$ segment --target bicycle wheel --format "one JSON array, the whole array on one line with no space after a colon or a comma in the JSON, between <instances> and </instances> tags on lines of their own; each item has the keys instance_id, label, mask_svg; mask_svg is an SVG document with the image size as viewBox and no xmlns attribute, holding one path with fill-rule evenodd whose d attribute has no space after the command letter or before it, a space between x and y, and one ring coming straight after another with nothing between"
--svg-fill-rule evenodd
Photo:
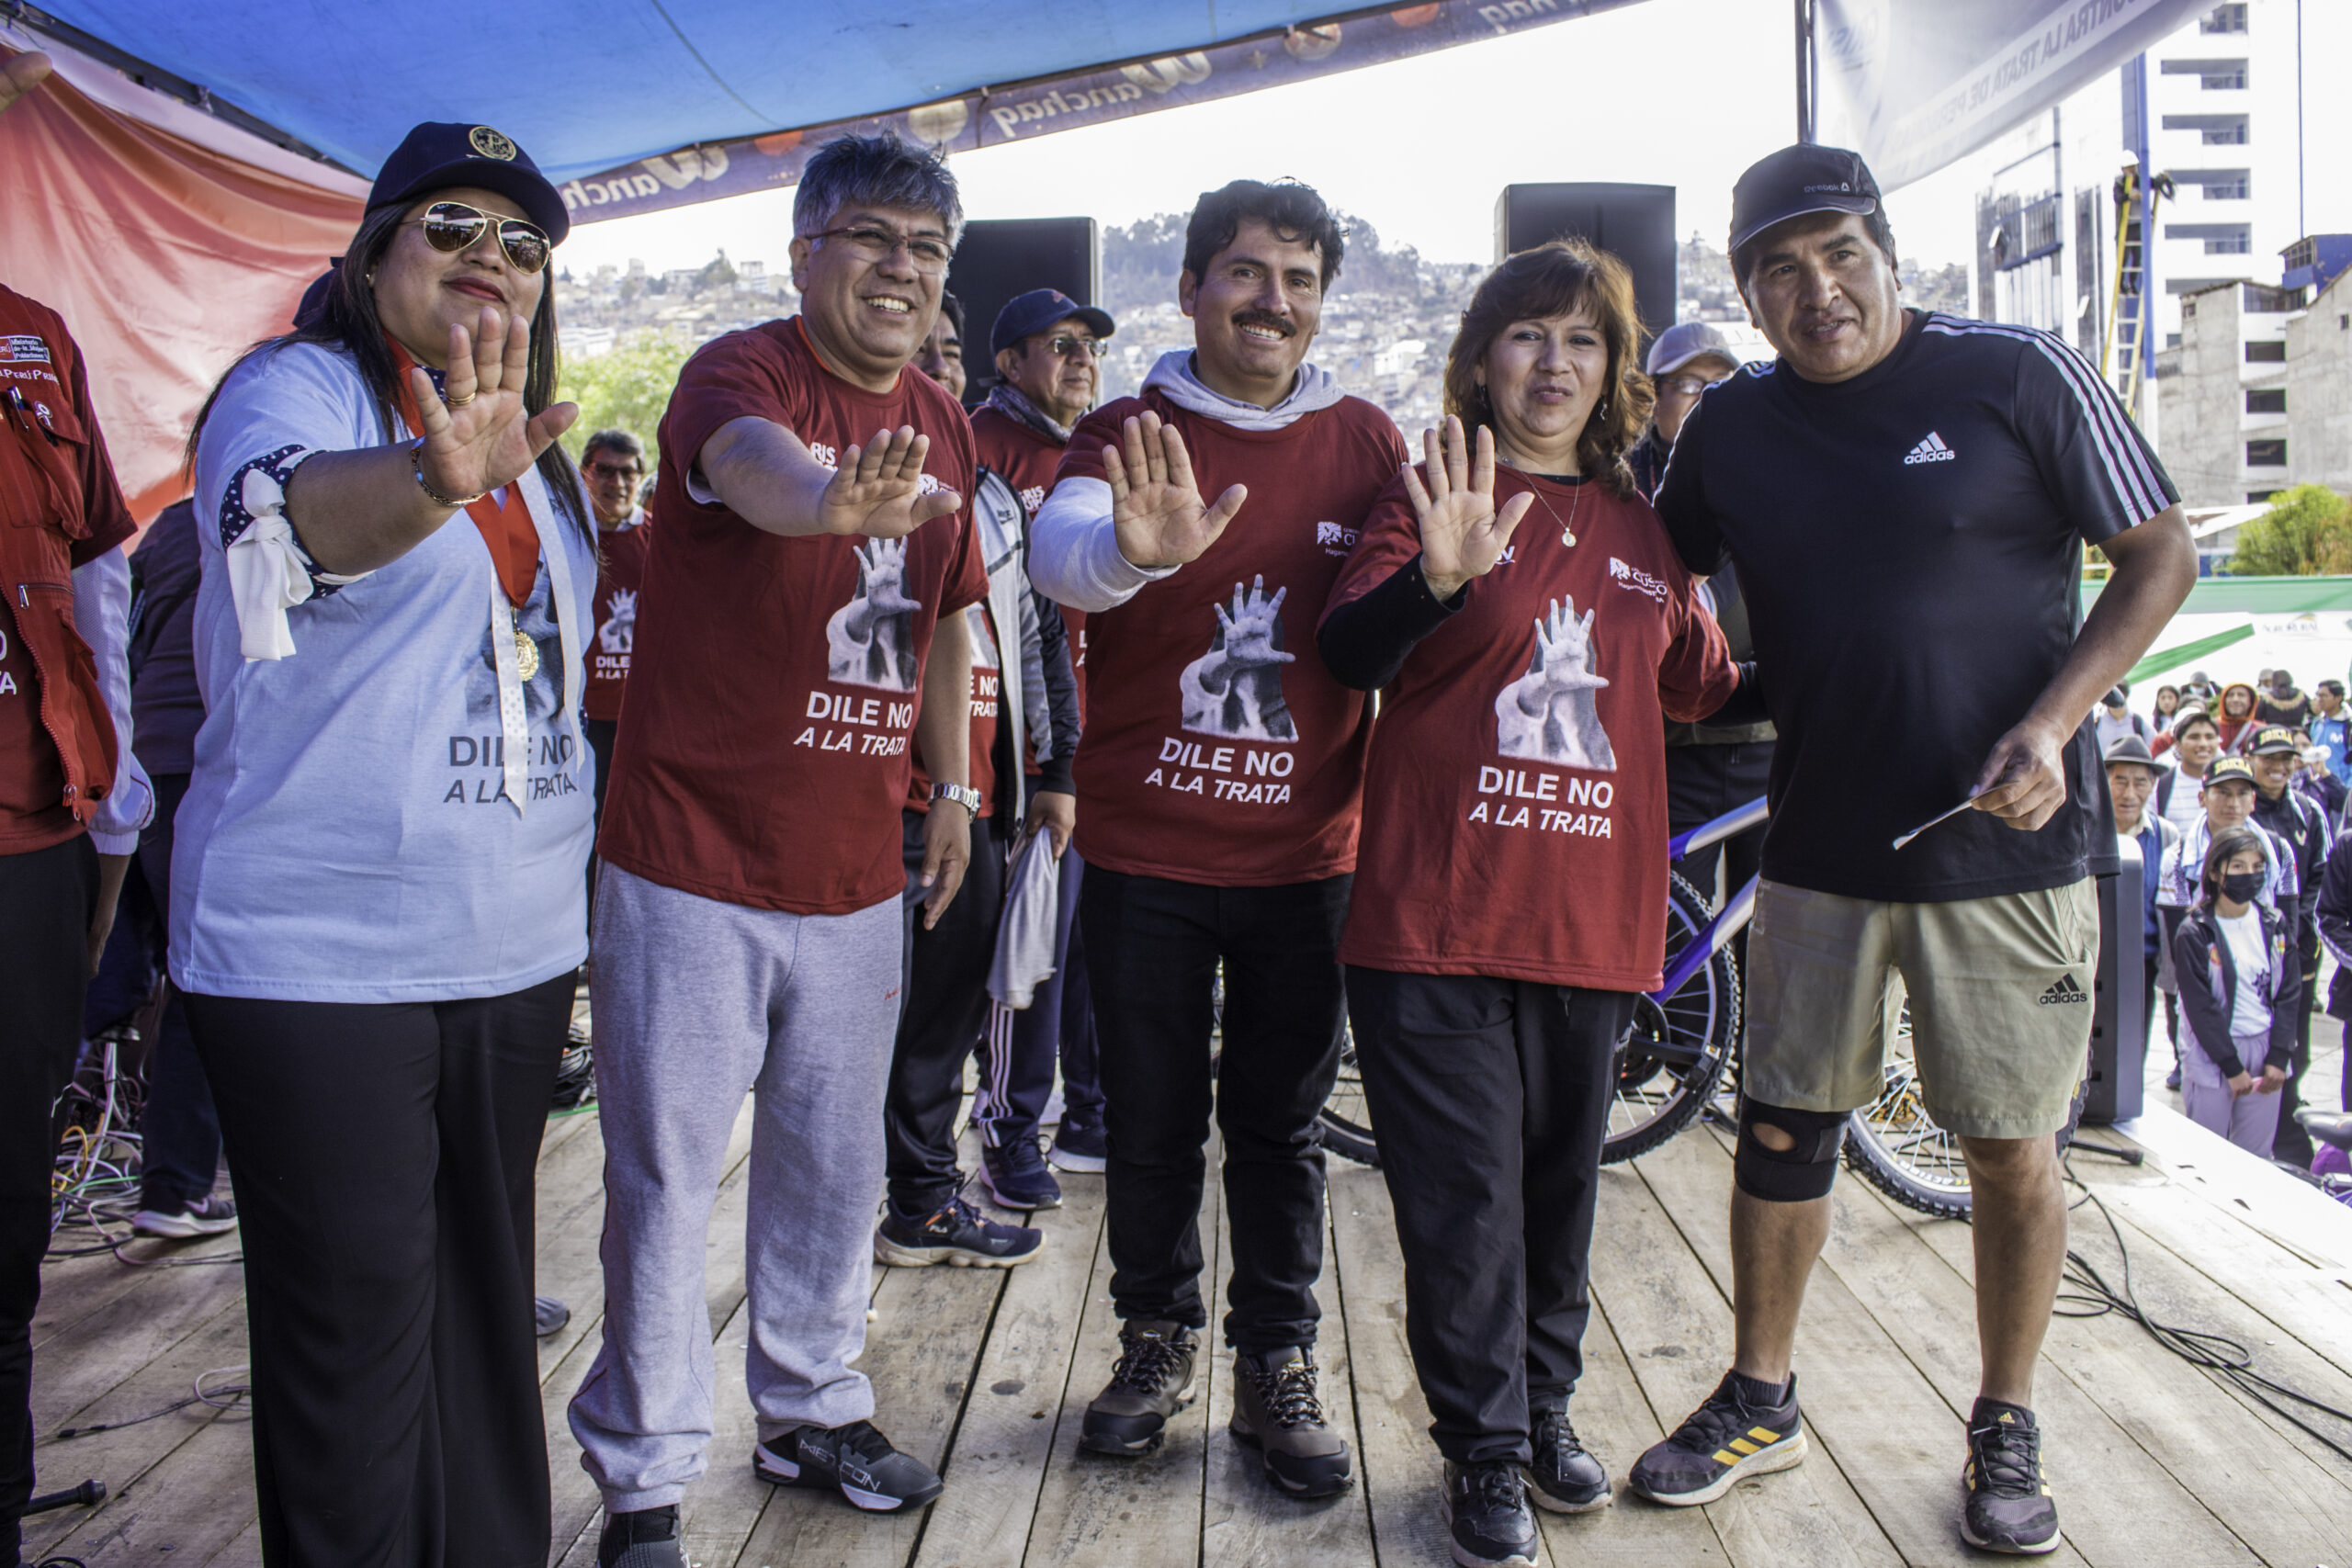
<instances>
[{"instance_id":1,"label":"bicycle wheel","mask_svg":"<svg viewBox=\"0 0 2352 1568\"><path fill-rule=\"evenodd\" d=\"M1616 1088L1601 1157L1604 1164L1630 1159L1660 1145L1690 1124L1712 1099L1740 1034L1741 996L1736 962L1728 945L1718 951L1676 993L1664 998L1638 998L1631 1028L1618 1046ZM1706 924L1713 913L1709 900L1680 875L1670 872L1666 949L1668 964Z\"/></svg>"},{"instance_id":2,"label":"bicycle wheel","mask_svg":"<svg viewBox=\"0 0 2352 1568\"><path fill-rule=\"evenodd\" d=\"M1380 1163L1377 1144L1370 1124L1351 1029L1343 1034L1339 1072L1331 1092L1317 1116L1317 1135L1325 1150L1360 1164L1376 1168Z\"/></svg>"},{"instance_id":3,"label":"bicycle wheel","mask_svg":"<svg viewBox=\"0 0 2352 1568\"><path fill-rule=\"evenodd\" d=\"M1935 1123L1919 1091L1914 1057L1910 1015L1905 1006L1888 1052L1883 1091L1878 1100L1849 1114L1845 1148L1847 1165L1890 1198L1917 1211L1939 1218L1967 1219L1973 1211L1969 1177L1959 1138ZM2054 1135L2061 1156L2072 1142L2085 1108L2087 1083L2077 1083L2066 1127Z\"/></svg>"}]
</instances>

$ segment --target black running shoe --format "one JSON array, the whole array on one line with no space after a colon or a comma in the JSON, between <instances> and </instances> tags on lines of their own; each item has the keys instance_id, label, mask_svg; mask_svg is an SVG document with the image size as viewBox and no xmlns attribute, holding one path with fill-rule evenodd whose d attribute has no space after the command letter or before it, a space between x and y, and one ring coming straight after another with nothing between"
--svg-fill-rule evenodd
<instances>
[{"instance_id":1,"label":"black running shoe","mask_svg":"<svg viewBox=\"0 0 2352 1568\"><path fill-rule=\"evenodd\" d=\"M1188 1404L1194 1396L1197 1340L1191 1327L1172 1322L1137 1319L1123 1324L1120 1336L1122 1349L1107 1385L1088 1406L1082 1425L1080 1447L1092 1452L1130 1457L1148 1452L1159 1444L1167 1420Z\"/></svg>"},{"instance_id":2,"label":"black running shoe","mask_svg":"<svg viewBox=\"0 0 2352 1568\"><path fill-rule=\"evenodd\" d=\"M1464 1568L1536 1568L1537 1528L1526 1498L1526 1485L1518 1467L1506 1460L1463 1466L1448 1461L1444 1467L1442 1503L1453 1561Z\"/></svg>"},{"instance_id":3,"label":"black running shoe","mask_svg":"<svg viewBox=\"0 0 2352 1568\"><path fill-rule=\"evenodd\" d=\"M1060 1207L1063 1201L1062 1190L1045 1163L1035 1136L1023 1135L1001 1147L982 1149L982 1179L997 1203L1006 1209L1026 1212Z\"/></svg>"},{"instance_id":4,"label":"black running shoe","mask_svg":"<svg viewBox=\"0 0 2352 1568\"><path fill-rule=\"evenodd\" d=\"M1967 1493L1961 1530L1967 1543L1981 1550L2011 1554L2044 1554L2056 1549L2060 1540L2057 1512L2039 1461L2040 1434L2031 1412L2020 1406L1979 1398L1973 1406L1968 1429L1969 1458L1962 1474Z\"/></svg>"},{"instance_id":5,"label":"black running shoe","mask_svg":"<svg viewBox=\"0 0 2352 1568\"><path fill-rule=\"evenodd\" d=\"M1738 1373L1727 1373L1713 1393L1666 1439L1648 1450L1631 1469L1628 1484L1639 1495L1668 1506L1694 1506L1715 1501L1743 1477L1792 1468L1802 1461L1807 1450L1792 1375L1781 1404L1773 1407L1754 1404L1740 1391Z\"/></svg>"},{"instance_id":6,"label":"black running shoe","mask_svg":"<svg viewBox=\"0 0 2352 1568\"><path fill-rule=\"evenodd\" d=\"M754 1470L760 1479L773 1483L823 1490L836 1489L859 1509L876 1512L898 1512L920 1507L939 1496L944 1484L939 1475L920 1461L899 1450L870 1422L861 1421L830 1428L804 1426L755 1447Z\"/></svg>"},{"instance_id":7,"label":"black running shoe","mask_svg":"<svg viewBox=\"0 0 2352 1568\"><path fill-rule=\"evenodd\" d=\"M1582 1446L1564 1407L1539 1412L1532 1421L1533 1462L1526 1468L1532 1501L1551 1512L1579 1513L1610 1506L1614 1496L1605 1467Z\"/></svg>"},{"instance_id":8,"label":"black running shoe","mask_svg":"<svg viewBox=\"0 0 2352 1568\"><path fill-rule=\"evenodd\" d=\"M912 1267L944 1263L956 1267L1010 1268L1036 1257L1046 1240L1043 1231L989 1221L959 1192L942 1208L925 1218L910 1220L900 1215L893 1204L888 1204L874 1240L875 1261L889 1266Z\"/></svg>"},{"instance_id":9,"label":"black running shoe","mask_svg":"<svg viewBox=\"0 0 2352 1568\"><path fill-rule=\"evenodd\" d=\"M596 1560L597 1568L687 1568L680 1540L679 1511L675 1505L658 1508L609 1514L600 1536Z\"/></svg>"}]
</instances>

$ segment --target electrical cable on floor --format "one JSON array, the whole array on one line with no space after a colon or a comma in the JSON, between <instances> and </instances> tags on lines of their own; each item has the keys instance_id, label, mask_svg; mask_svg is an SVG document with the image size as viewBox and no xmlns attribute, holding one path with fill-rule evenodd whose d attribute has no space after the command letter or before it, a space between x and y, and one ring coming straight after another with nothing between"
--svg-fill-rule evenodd
<instances>
[{"instance_id":1,"label":"electrical cable on floor","mask_svg":"<svg viewBox=\"0 0 2352 1568\"><path fill-rule=\"evenodd\" d=\"M2074 1288L2061 1291L2054 1316L2082 1318L2116 1314L2138 1323L2163 1347L2195 1366L2212 1372L2346 1460L2352 1461L2352 1448L2310 1424L2273 1394L2334 1418L2352 1433L2352 1414L2252 1371L2254 1356L2248 1346L2225 1335L2158 1323L2139 1302L2132 1280L2130 1255L2113 1214L2091 1189L2074 1174L2069 1161L2064 1174L2084 1194L2069 1209L2087 1202L2097 1208L2107 1225L2121 1259L2120 1288L2111 1285L2078 1251L2067 1250L2064 1283Z\"/></svg>"},{"instance_id":2,"label":"electrical cable on floor","mask_svg":"<svg viewBox=\"0 0 2352 1568\"><path fill-rule=\"evenodd\" d=\"M193 1380L191 1394L148 1413L121 1420L62 1428L52 1434L50 1442L62 1441L131 1427L154 1420L198 1404L226 1411L245 1408L243 1401L253 1391L250 1383L230 1383L208 1389L204 1381L218 1375L244 1371L247 1366L241 1364L206 1370Z\"/></svg>"}]
</instances>

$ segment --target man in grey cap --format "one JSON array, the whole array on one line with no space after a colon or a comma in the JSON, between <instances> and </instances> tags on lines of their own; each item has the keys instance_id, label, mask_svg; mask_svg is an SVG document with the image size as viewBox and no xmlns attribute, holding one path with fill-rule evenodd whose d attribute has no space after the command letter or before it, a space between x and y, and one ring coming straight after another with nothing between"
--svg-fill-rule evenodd
<instances>
[{"instance_id":1,"label":"man in grey cap","mask_svg":"<svg viewBox=\"0 0 2352 1568\"><path fill-rule=\"evenodd\" d=\"M1722 332L1710 322L1679 322L1659 334L1652 345L1645 367L1657 395L1649 430L1626 456L1639 491L1644 499L1654 497L1681 424L1707 388L1729 378L1739 367L1739 357Z\"/></svg>"}]
</instances>

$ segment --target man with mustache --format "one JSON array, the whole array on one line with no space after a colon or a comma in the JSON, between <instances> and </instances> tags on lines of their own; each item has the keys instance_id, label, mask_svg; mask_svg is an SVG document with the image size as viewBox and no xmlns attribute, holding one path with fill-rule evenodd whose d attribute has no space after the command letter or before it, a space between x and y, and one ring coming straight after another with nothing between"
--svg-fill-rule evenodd
<instances>
[{"instance_id":1,"label":"man with mustache","mask_svg":"<svg viewBox=\"0 0 2352 1568\"><path fill-rule=\"evenodd\" d=\"M1344 243L1338 220L1310 187L1243 180L1204 196L1190 219L1178 300L1195 324L1195 348L1162 356L1138 397L1112 402L1080 423L1035 525L1031 572L1041 592L1087 615L1090 720L1077 751L1078 847L1090 868L1079 917L1093 984L1106 1114L1108 1228L1122 1348L1109 1382L1086 1413L1081 1445L1115 1456L1146 1453L1193 1393L1202 1306L1198 1229L1212 1108L1221 1129L1234 1268L1223 1332L1238 1352L1233 1427L1290 1495L1329 1496L1352 1479L1348 1446L1322 1419L1313 1352L1323 1224L1323 1159L1312 1126L1335 1077L1344 1001L1336 951L1351 881L1371 712L1322 667L1314 626L1363 517L1408 456L1393 422L1305 361ZM1213 992L1221 963L1226 985L1221 1063L1212 1073Z\"/></svg>"},{"instance_id":2,"label":"man with mustache","mask_svg":"<svg viewBox=\"0 0 2352 1568\"><path fill-rule=\"evenodd\" d=\"M1682 426L1654 504L1692 572L1737 564L1776 747L1748 968L1749 1009L1732 1214L1736 1332L1734 1365L1712 1396L1632 1469L1633 1489L1671 1506L1713 1502L1747 1475L1792 1467L1806 1451L1790 1358L1806 1280L1829 1232L1832 1180L1846 1114L1881 1094L1885 1027L1907 990L1926 1108L1963 1145L1971 1183L1983 1381L1968 1423L1962 1539L1983 1551L2040 1554L2058 1546L2058 1513L2042 1480L2031 1380L2066 1252L2066 1213L2053 1145L2086 1065L2099 926L2090 874L2117 846L2086 716L2162 630L2196 579L2196 558L2173 485L2098 374L2053 334L1901 308L1894 242L1871 174L1855 152L1800 144L1758 161L1736 186L1729 251L1743 299L1781 356L1710 389ZM2084 543L2100 547L2113 573L2077 632L2077 587ZM1909 830L1964 801L1975 807L1910 839Z\"/></svg>"}]
</instances>

